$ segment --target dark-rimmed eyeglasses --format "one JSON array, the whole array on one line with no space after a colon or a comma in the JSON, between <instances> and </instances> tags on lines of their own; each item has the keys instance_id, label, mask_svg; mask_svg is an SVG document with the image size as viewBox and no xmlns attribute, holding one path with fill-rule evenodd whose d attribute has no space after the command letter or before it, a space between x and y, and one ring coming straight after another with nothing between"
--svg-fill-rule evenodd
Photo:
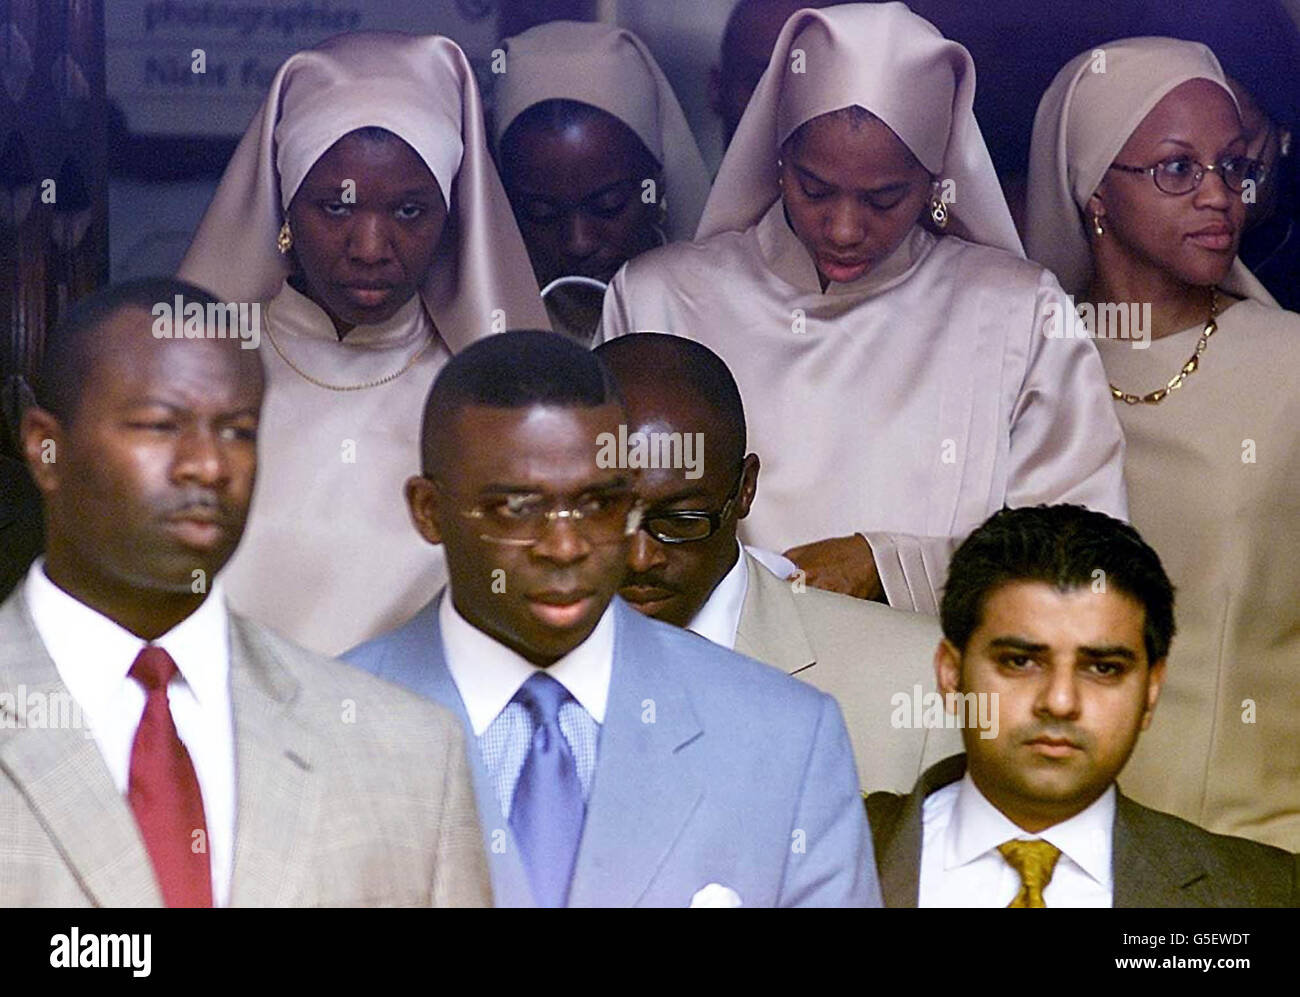
<instances>
[{"instance_id":1,"label":"dark-rimmed eyeglasses","mask_svg":"<svg viewBox=\"0 0 1300 997\"><path fill-rule=\"evenodd\" d=\"M720 529L740 495L744 479L745 466L743 461L737 478L722 506L716 510L679 510L666 511L647 509L641 519L640 528L648 533L657 541L667 544L678 544L702 541L710 538Z\"/></svg>"},{"instance_id":2,"label":"dark-rimmed eyeglasses","mask_svg":"<svg viewBox=\"0 0 1300 997\"><path fill-rule=\"evenodd\" d=\"M494 543L522 547L533 546L540 541L551 524L560 520L569 521L590 545L602 545L616 543L635 533L641 521L642 505L634 490L624 487L614 487L586 492L576 497L561 497L529 492L507 492L497 496L484 497L471 507L455 509L462 517L473 520L478 524L480 539ZM437 489L447 496L453 495L441 482L425 476Z\"/></svg>"},{"instance_id":3,"label":"dark-rimmed eyeglasses","mask_svg":"<svg viewBox=\"0 0 1300 997\"><path fill-rule=\"evenodd\" d=\"M1141 167L1112 163L1109 168L1129 173L1150 175L1159 190L1169 195L1182 195L1197 190L1207 172L1216 172L1231 191L1241 193L1248 182L1258 186L1265 178L1267 171L1261 161L1244 156L1226 156L1213 165L1207 165L1187 156L1178 156L1164 160L1151 167Z\"/></svg>"}]
</instances>

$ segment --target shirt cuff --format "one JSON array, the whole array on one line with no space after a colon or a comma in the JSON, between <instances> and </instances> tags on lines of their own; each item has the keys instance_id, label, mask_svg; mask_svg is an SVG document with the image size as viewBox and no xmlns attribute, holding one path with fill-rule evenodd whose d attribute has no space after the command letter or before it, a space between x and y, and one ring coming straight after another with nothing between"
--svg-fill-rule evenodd
<instances>
[{"instance_id":1,"label":"shirt cuff","mask_svg":"<svg viewBox=\"0 0 1300 997\"><path fill-rule=\"evenodd\" d=\"M940 592L956 542L950 537L931 537L885 532L865 532L860 534L871 548L877 571L889 605L895 608L938 616Z\"/></svg>"}]
</instances>

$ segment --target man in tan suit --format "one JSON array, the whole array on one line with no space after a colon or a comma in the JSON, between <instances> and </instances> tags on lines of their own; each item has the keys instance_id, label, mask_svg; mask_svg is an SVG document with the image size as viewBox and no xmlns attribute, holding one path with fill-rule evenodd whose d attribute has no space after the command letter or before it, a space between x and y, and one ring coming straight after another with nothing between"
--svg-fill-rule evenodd
<instances>
[{"instance_id":1,"label":"man in tan suit","mask_svg":"<svg viewBox=\"0 0 1300 997\"><path fill-rule=\"evenodd\" d=\"M44 503L47 548L0 610L0 904L8 906L123 906L490 905L491 895L460 724L447 711L363 673L298 647L226 609L217 575L242 536L256 465L255 442L263 389L260 360L235 333L216 339L211 297L194 286L171 280L146 280L111 288L79 304L49 341L34 405L22 417L21 442Z\"/></svg>"},{"instance_id":2,"label":"man in tan suit","mask_svg":"<svg viewBox=\"0 0 1300 997\"><path fill-rule=\"evenodd\" d=\"M629 555L628 570L620 595L643 613L679 626L792 674L837 698L852 739L860 783L867 789L907 790L929 764L961 749L961 738L956 727L926 728L922 704L934 691L932 660L942 635L934 618L805 586L799 575L781 577L795 567L770 553L742 548L736 531L755 499L761 460L746 450L745 414L735 382L723 361L704 345L680 337L645 332L604 343L596 351L617 379L629 409L628 458L645 453L641 491L648 508ZM815 501L816 483L809 483L810 501Z\"/></svg>"}]
</instances>

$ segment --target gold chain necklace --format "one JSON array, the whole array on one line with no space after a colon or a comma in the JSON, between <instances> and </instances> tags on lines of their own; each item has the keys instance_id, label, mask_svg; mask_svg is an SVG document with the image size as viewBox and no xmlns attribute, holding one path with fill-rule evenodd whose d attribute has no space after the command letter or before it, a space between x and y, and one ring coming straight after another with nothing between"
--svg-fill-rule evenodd
<instances>
[{"instance_id":1,"label":"gold chain necklace","mask_svg":"<svg viewBox=\"0 0 1300 997\"><path fill-rule=\"evenodd\" d=\"M305 372L290 360L277 343L271 329L269 320L267 321L265 330L272 345L279 356L292 370L308 382L325 389L340 392L356 391L379 386L397 379L410 369L428 348L432 340L432 336L428 336L425 342L406 362L400 369L381 378L356 385L335 385L320 380Z\"/></svg>"},{"instance_id":2,"label":"gold chain necklace","mask_svg":"<svg viewBox=\"0 0 1300 997\"><path fill-rule=\"evenodd\" d=\"M1192 356L1164 386L1144 395L1138 395L1121 391L1112 384L1109 385L1113 398L1129 405L1144 404L1157 404L1183 384L1187 377L1198 369L1200 357L1204 352L1210 338L1217 330L1217 299L1216 288L1211 287L1210 306L1209 314Z\"/></svg>"}]
</instances>

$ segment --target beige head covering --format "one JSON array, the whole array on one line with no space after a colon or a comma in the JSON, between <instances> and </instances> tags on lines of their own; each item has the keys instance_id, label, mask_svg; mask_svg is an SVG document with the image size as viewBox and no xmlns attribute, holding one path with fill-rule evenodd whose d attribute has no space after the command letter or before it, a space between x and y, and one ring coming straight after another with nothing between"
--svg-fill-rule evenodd
<instances>
[{"instance_id":1,"label":"beige head covering","mask_svg":"<svg viewBox=\"0 0 1300 997\"><path fill-rule=\"evenodd\" d=\"M777 160L781 144L804 122L827 112L857 104L881 119L893 130L927 170L942 180L953 180L951 211L970 240L1024 255L973 110L975 71L969 52L958 43L945 39L932 24L912 13L902 2L854 4L798 11L784 25L767 68L747 108L721 166L695 238L754 226L779 195Z\"/></svg>"},{"instance_id":2,"label":"beige head covering","mask_svg":"<svg viewBox=\"0 0 1300 997\"><path fill-rule=\"evenodd\" d=\"M497 143L517 117L529 108L546 100L561 99L584 103L611 114L632 130L663 168L666 191L666 234L670 240L691 238L709 192L710 176L674 91L648 48L636 35L626 29L599 23L556 21L537 26L505 41L505 72L497 79L495 126Z\"/></svg>"},{"instance_id":3,"label":"beige head covering","mask_svg":"<svg viewBox=\"0 0 1300 997\"><path fill-rule=\"evenodd\" d=\"M1055 273L1068 294L1084 293L1092 277L1092 259L1082 211L1131 134L1158 102L1174 88L1192 79L1210 79L1231 94L1217 59L1205 44L1169 38L1145 37L1117 40L1079 54L1061 69L1044 95L1037 110L1031 144L1025 241L1029 257ZM1275 305L1275 301L1238 258L1223 284L1225 290Z\"/></svg>"},{"instance_id":4,"label":"beige head covering","mask_svg":"<svg viewBox=\"0 0 1300 997\"><path fill-rule=\"evenodd\" d=\"M418 153L436 178L448 203L448 219L421 297L440 334L453 353L491 332L493 310L504 309L506 328L550 328L524 246L486 146L480 98L471 68L462 50L449 38L388 33L358 33L339 36L290 57L274 76L266 101L242 138L179 270L179 275L233 301L266 301L274 296L291 270L275 245L285 210L311 167L340 138L359 127L380 126L398 135Z\"/></svg>"}]
</instances>

